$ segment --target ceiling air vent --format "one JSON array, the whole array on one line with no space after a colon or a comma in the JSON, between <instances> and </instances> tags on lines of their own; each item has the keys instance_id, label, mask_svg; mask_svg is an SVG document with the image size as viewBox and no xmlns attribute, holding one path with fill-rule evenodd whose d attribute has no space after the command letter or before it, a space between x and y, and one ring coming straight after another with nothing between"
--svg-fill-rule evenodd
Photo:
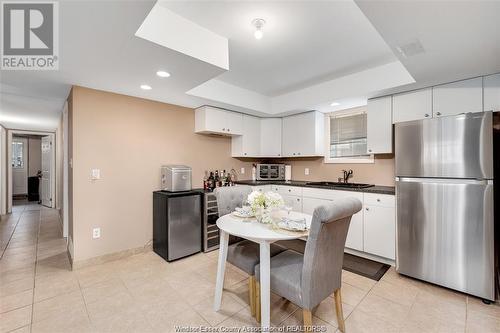
<instances>
[{"instance_id":1,"label":"ceiling air vent","mask_svg":"<svg viewBox=\"0 0 500 333\"><path fill-rule=\"evenodd\" d=\"M414 39L414 40L396 47L397 52L406 58L414 56L421 53L424 53L425 51L421 43L418 39Z\"/></svg>"}]
</instances>

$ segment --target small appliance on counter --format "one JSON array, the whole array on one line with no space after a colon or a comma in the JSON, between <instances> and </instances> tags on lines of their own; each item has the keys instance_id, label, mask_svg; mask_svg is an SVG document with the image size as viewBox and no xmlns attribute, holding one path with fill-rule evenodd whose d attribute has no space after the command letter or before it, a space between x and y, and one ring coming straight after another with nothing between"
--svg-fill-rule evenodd
<instances>
[{"instance_id":1,"label":"small appliance on counter","mask_svg":"<svg viewBox=\"0 0 500 333\"><path fill-rule=\"evenodd\" d=\"M263 180L285 180L285 165L283 164L257 164L257 169L256 180L262 181Z\"/></svg>"},{"instance_id":2,"label":"small appliance on counter","mask_svg":"<svg viewBox=\"0 0 500 333\"><path fill-rule=\"evenodd\" d=\"M184 257L200 252L202 249L202 211L203 193L200 189L191 191L175 192L157 191L153 193L153 251L169 262Z\"/></svg>"},{"instance_id":3,"label":"small appliance on counter","mask_svg":"<svg viewBox=\"0 0 500 333\"><path fill-rule=\"evenodd\" d=\"M181 165L166 165L161 167L161 190L170 192L189 191L192 189L192 171L189 166Z\"/></svg>"},{"instance_id":4,"label":"small appliance on counter","mask_svg":"<svg viewBox=\"0 0 500 333\"><path fill-rule=\"evenodd\" d=\"M287 182L291 181L292 175L292 166L290 165L285 165L285 177L284 177Z\"/></svg>"}]
</instances>

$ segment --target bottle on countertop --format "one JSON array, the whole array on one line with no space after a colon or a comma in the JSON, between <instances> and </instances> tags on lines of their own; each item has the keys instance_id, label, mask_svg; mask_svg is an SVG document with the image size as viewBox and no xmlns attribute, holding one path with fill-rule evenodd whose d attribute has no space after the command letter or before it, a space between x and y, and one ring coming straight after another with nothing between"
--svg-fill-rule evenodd
<instances>
[{"instance_id":1,"label":"bottle on countertop","mask_svg":"<svg viewBox=\"0 0 500 333\"><path fill-rule=\"evenodd\" d=\"M207 188L209 191L213 191L214 186L215 188L214 183L215 181L213 172L210 172L210 174L207 181Z\"/></svg>"},{"instance_id":2,"label":"bottle on countertop","mask_svg":"<svg viewBox=\"0 0 500 333\"><path fill-rule=\"evenodd\" d=\"M205 191L208 190L208 171L205 170L204 176L203 179L203 188Z\"/></svg>"},{"instance_id":3,"label":"bottle on countertop","mask_svg":"<svg viewBox=\"0 0 500 333\"><path fill-rule=\"evenodd\" d=\"M220 186L219 184L220 180L218 169L217 171L216 169L214 179L215 185L214 187L216 188Z\"/></svg>"}]
</instances>

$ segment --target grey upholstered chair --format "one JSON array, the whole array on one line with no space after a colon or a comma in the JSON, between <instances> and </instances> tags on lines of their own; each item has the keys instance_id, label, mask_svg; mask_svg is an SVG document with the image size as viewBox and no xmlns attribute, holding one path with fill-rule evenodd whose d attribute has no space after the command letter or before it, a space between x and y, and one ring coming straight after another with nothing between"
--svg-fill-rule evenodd
<instances>
[{"instance_id":1,"label":"grey upholstered chair","mask_svg":"<svg viewBox=\"0 0 500 333\"><path fill-rule=\"evenodd\" d=\"M254 317L256 313L256 305L255 301L256 295L256 286L254 273L254 269L260 260L260 249L258 244L248 240L244 240L237 243L230 245L228 249L227 261L249 274L249 296L251 312ZM225 215L234 211L236 207L240 206L243 200L247 198L252 191L252 187L245 185L239 185L232 187L224 187L216 188L214 192L216 196L219 216ZM285 251L287 249L273 244L270 249L271 257Z\"/></svg>"},{"instance_id":2,"label":"grey upholstered chair","mask_svg":"<svg viewBox=\"0 0 500 333\"><path fill-rule=\"evenodd\" d=\"M355 198L345 198L317 207L314 211L309 235L306 244L304 255L294 251L288 250L277 255L271 259L271 269L270 282L272 291L303 308L304 326L312 326L312 315L311 310L334 292L337 319L339 324L339 328L343 333L345 329L341 299L341 277L345 243L352 215L360 211L362 206L361 202ZM255 270L257 282L260 274L260 265L256 265ZM259 311L258 305L256 311Z\"/></svg>"}]
</instances>

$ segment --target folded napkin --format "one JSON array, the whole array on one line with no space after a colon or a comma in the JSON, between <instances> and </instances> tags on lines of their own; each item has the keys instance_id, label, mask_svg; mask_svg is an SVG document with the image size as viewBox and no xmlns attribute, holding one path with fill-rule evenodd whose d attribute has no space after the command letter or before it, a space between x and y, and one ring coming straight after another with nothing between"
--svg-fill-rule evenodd
<instances>
[{"instance_id":1,"label":"folded napkin","mask_svg":"<svg viewBox=\"0 0 500 333\"><path fill-rule=\"evenodd\" d=\"M248 216L248 217L252 215L252 210L250 209L245 209L241 207L237 207L236 206L235 211L242 216Z\"/></svg>"},{"instance_id":2,"label":"folded napkin","mask_svg":"<svg viewBox=\"0 0 500 333\"><path fill-rule=\"evenodd\" d=\"M301 218L283 217L279 223L278 222L278 227L289 230L300 231L302 231L307 230L306 219L302 217Z\"/></svg>"}]
</instances>

